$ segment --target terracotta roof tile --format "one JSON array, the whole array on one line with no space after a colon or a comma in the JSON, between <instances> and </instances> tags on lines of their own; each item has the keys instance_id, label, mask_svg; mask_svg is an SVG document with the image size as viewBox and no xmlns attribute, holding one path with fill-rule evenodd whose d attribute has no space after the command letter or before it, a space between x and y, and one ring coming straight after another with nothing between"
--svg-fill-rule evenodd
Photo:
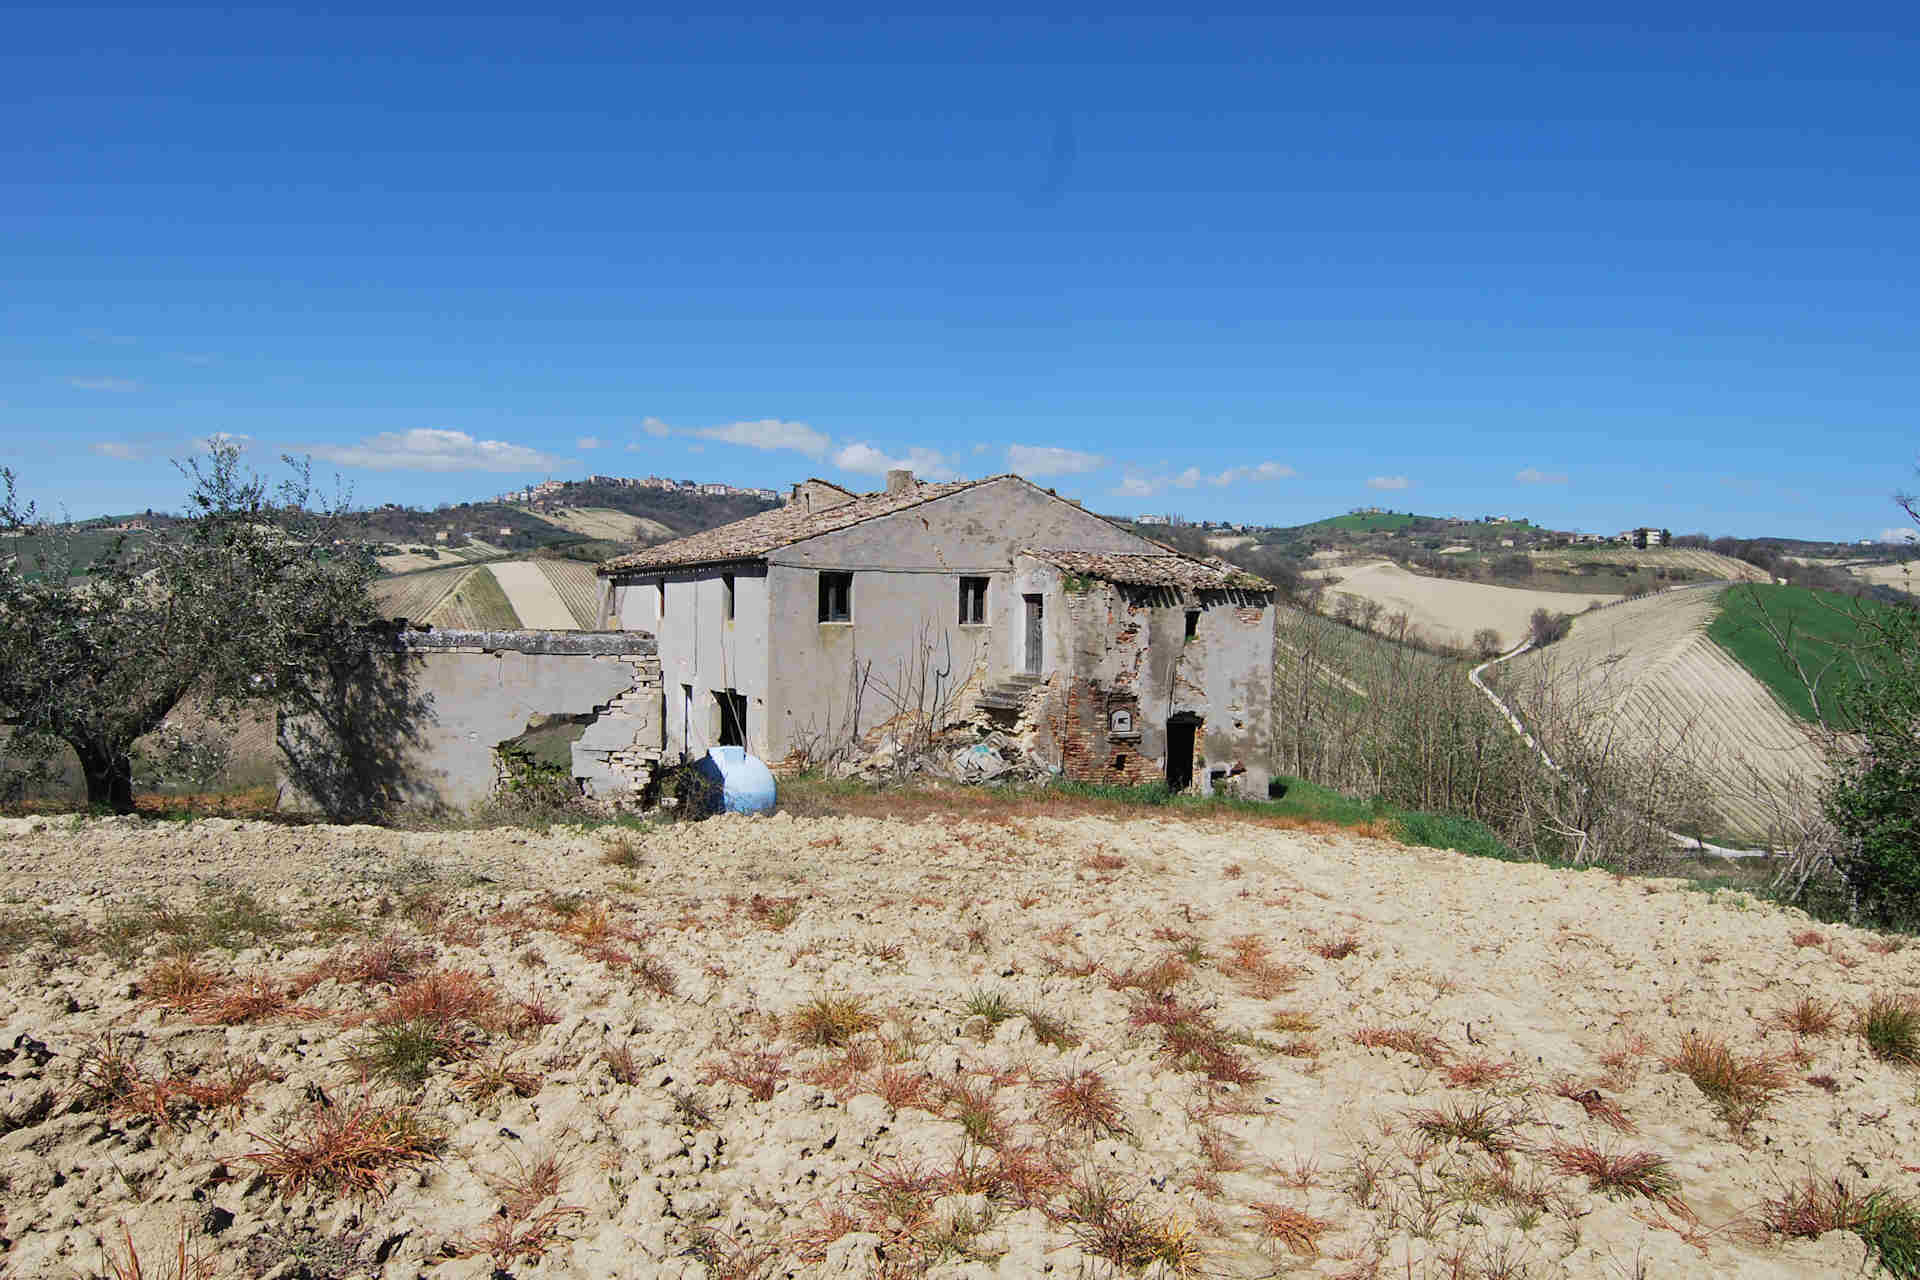
<instances>
[{"instance_id":1,"label":"terracotta roof tile","mask_svg":"<svg viewBox=\"0 0 1920 1280\"><path fill-rule=\"evenodd\" d=\"M692 535L613 558L598 567L601 575L760 559L773 550L950 495L978 485L1009 477L998 476L987 479L918 485L898 493L875 492L820 511L807 511L792 504Z\"/></svg>"},{"instance_id":2,"label":"terracotta roof tile","mask_svg":"<svg viewBox=\"0 0 1920 1280\"><path fill-rule=\"evenodd\" d=\"M1273 591L1273 583L1213 557L1203 560L1172 552L1161 554L1132 554L1092 552L1067 549L1030 549L1022 552L1063 571L1125 585L1211 590Z\"/></svg>"}]
</instances>

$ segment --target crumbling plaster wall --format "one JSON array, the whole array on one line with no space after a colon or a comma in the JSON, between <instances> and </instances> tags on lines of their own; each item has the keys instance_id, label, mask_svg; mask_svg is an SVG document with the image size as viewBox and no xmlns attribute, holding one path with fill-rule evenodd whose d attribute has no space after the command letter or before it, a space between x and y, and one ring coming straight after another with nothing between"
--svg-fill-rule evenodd
<instances>
[{"instance_id":1,"label":"crumbling plaster wall","mask_svg":"<svg viewBox=\"0 0 1920 1280\"><path fill-rule=\"evenodd\" d=\"M588 793L602 797L644 791L661 756L660 667L651 635L628 632L483 631L438 630L395 633L405 680L423 710L408 730L393 767L403 776L406 802L437 810L467 810L488 797L496 783L495 747L524 732L533 716L597 714L573 749L574 774ZM313 807L293 786L282 784L282 808ZM361 744L337 743L334 748L347 755Z\"/></svg>"},{"instance_id":2,"label":"crumbling plaster wall","mask_svg":"<svg viewBox=\"0 0 1920 1280\"><path fill-rule=\"evenodd\" d=\"M1194 782L1203 791L1212 790L1211 772L1227 770L1225 784L1248 796L1264 798L1271 775L1272 604L1269 594L1257 592L1208 592L1135 588L1069 575L1027 556L1016 562L1014 591L1043 595L1045 694L1036 717L1037 745L1077 780L1134 784L1165 778L1168 721L1177 717L1196 718L1202 726L1195 743ZM1116 709L1131 714L1133 735L1115 736L1112 717ZM1185 637L1188 611L1197 610L1195 636Z\"/></svg>"},{"instance_id":3,"label":"crumbling plaster wall","mask_svg":"<svg viewBox=\"0 0 1920 1280\"><path fill-rule=\"evenodd\" d=\"M871 661L874 678L890 682L913 666L923 639L930 640L957 713L983 687L1021 670L1024 606L1012 572L1015 552L1027 547L1067 547L1095 551L1140 553L1160 550L1150 542L1022 481L1009 479L976 486L950 496L778 549L768 556L770 611L768 759L782 760L807 733L835 727L845 718L853 664ZM822 571L853 572L851 623L820 623L818 616L818 575ZM988 576L987 623L962 626L958 621L959 579L963 576ZM871 689L862 704L860 732L869 733L894 710L884 697Z\"/></svg>"},{"instance_id":4,"label":"crumbling plaster wall","mask_svg":"<svg viewBox=\"0 0 1920 1280\"><path fill-rule=\"evenodd\" d=\"M664 702L664 755L670 761L699 757L720 740L716 691L736 692L747 698L747 747L754 755L776 759L769 738L770 583L766 565L746 561L738 565L682 570L617 581L613 601L619 628L652 633L656 640ZM726 576L732 577L734 594L733 618L725 617ZM667 593L664 618L659 609L661 584Z\"/></svg>"}]
</instances>

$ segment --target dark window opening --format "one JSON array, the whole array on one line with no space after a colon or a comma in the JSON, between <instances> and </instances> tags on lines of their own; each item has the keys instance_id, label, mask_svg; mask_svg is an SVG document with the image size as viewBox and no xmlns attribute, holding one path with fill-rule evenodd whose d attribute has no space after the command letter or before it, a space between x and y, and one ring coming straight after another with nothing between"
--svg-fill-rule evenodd
<instances>
[{"instance_id":1,"label":"dark window opening","mask_svg":"<svg viewBox=\"0 0 1920 1280\"><path fill-rule=\"evenodd\" d=\"M728 621L733 621L735 616L735 576L730 573L721 575L723 602L723 620Z\"/></svg>"},{"instance_id":2,"label":"dark window opening","mask_svg":"<svg viewBox=\"0 0 1920 1280\"><path fill-rule=\"evenodd\" d=\"M746 746L746 697L736 691L714 691L719 721L717 746Z\"/></svg>"},{"instance_id":3,"label":"dark window opening","mask_svg":"<svg viewBox=\"0 0 1920 1280\"><path fill-rule=\"evenodd\" d=\"M692 684L684 684L680 686L682 693L683 726L682 731L682 757L683 759L692 751L691 728L691 708L694 697Z\"/></svg>"},{"instance_id":4,"label":"dark window opening","mask_svg":"<svg viewBox=\"0 0 1920 1280\"><path fill-rule=\"evenodd\" d=\"M1112 765L1112 769L1119 770L1125 768L1126 757L1123 753L1114 757Z\"/></svg>"},{"instance_id":5,"label":"dark window opening","mask_svg":"<svg viewBox=\"0 0 1920 1280\"><path fill-rule=\"evenodd\" d=\"M983 624L986 620L985 610L988 581L986 577L967 577L960 578L959 589L959 623L963 625Z\"/></svg>"},{"instance_id":6,"label":"dark window opening","mask_svg":"<svg viewBox=\"0 0 1920 1280\"><path fill-rule=\"evenodd\" d=\"M851 596L852 574L843 572L820 572L819 577L819 622L849 622L851 618Z\"/></svg>"},{"instance_id":7,"label":"dark window opening","mask_svg":"<svg viewBox=\"0 0 1920 1280\"><path fill-rule=\"evenodd\" d=\"M1196 638L1198 622L1200 617L1200 610L1188 610L1185 614L1185 625L1184 638L1190 640Z\"/></svg>"},{"instance_id":8,"label":"dark window opening","mask_svg":"<svg viewBox=\"0 0 1920 1280\"><path fill-rule=\"evenodd\" d=\"M662 580L657 585L657 617L663 620L666 616L667 594L666 583Z\"/></svg>"}]
</instances>

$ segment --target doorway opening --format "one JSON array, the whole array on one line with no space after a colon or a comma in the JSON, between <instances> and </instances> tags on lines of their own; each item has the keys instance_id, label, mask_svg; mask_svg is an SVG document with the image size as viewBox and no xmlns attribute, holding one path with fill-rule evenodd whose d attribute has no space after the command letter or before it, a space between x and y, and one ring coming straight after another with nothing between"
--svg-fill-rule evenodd
<instances>
[{"instance_id":1,"label":"doorway opening","mask_svg":"<svg viewBox=\"0 0 1920 1280\"><path fill-rule=\"evenodd\" d=\"M1166 724L1166 785L1170 791L1179 792L1186 790L1192 786L1195 750L1199 721L1197 717L1185 715L1169 719Z\"/></svg>"},{"instance_id":2,"label":"doorway opening","mask_svg":"<svg viewBox=\"0 0 1920 1280\"><path fill-rule=\"evenodd\" d=\"M1043 605L1043 597L1039 595L1025 595L1024 599L1025 607L1024 671L1028 674L1037 675L1041 672Z\"/></svg>"}]
</instances>

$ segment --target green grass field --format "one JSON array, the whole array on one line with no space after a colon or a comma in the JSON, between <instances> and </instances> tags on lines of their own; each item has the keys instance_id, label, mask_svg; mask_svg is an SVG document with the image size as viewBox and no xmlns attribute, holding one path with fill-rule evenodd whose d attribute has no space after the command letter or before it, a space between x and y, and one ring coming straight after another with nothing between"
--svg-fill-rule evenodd
<instances>
[{"instance_id":1,"label":"green grass field","mask_svg":"<svg viewBox=\"0 0 1920 1280\"><path fill-rule=\"evenodd\" d=\"M1782 632L1791 629L1792 650L1802 668L1820 680L1823 699L1845 673L1858 669L1856 663L1871 660L1869 637L1863 635L1861 615L1885 607L1833 593L1790 586L1755 584L1726 590L1721 597L1723 607L1708 628L1709 636L1766 686L1783 706L1798 718L1810 722L1816 719L1812 699L1805 685L1766 624L1767 618Z\"/></svg>"}]
</instances>

